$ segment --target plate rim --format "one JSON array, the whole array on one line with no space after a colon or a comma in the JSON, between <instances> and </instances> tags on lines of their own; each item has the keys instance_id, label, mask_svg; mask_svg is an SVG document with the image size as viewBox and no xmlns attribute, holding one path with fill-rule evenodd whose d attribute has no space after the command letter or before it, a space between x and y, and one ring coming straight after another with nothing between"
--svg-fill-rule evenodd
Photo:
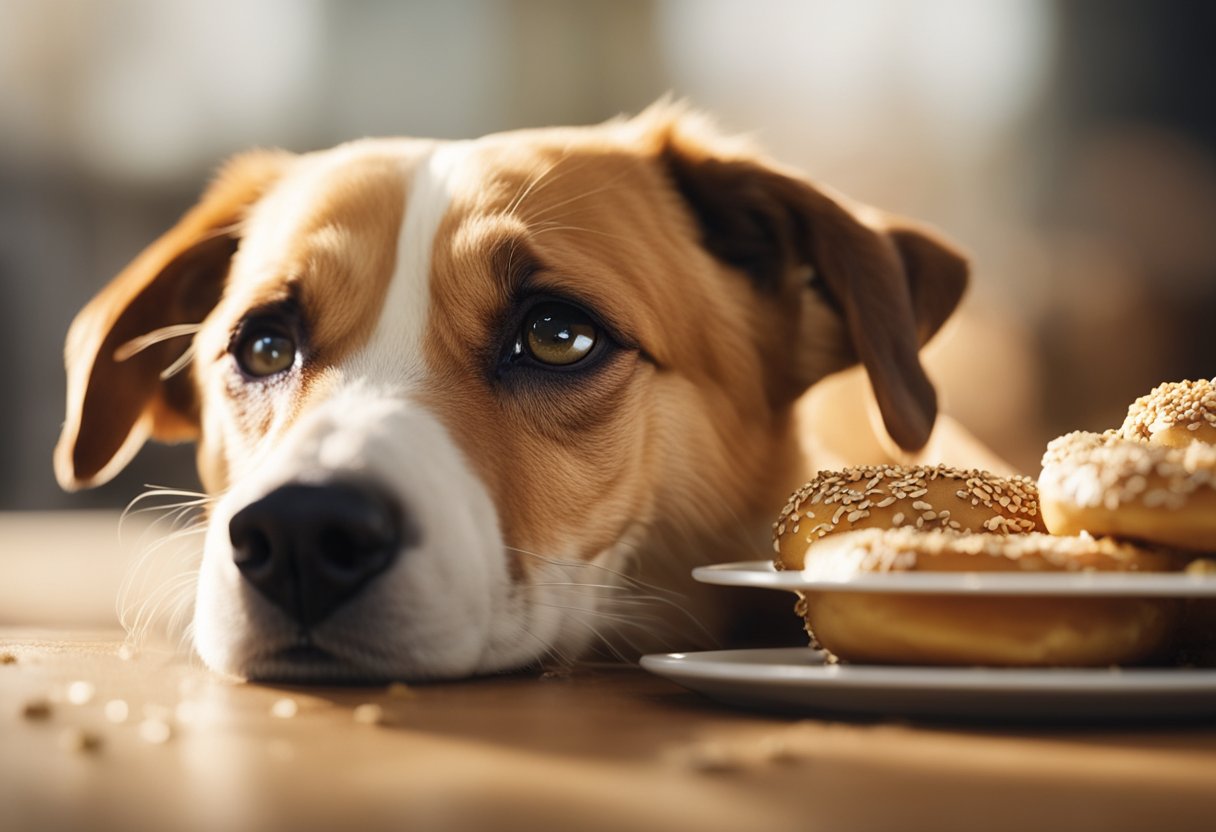
<instances>
[{"instance_id":1,"label":"plate rim","mask_svg":"<svg viewBox=\"0 0 1216 832\"><path fill-rule=\"evenodd\" d=\"M1004 668L828 664L822 661L823 653L809 647L756 648L647 654L638 661L645 670L675 681L673 675L714 681L780 685L786 687L842 687L875 690L901 690L995 693L1106 694L1111 696L1216 693L1216 669L1176 667L1103 668ZM731 657L771 653L808 656L819 659L807 665L790 660L758 663L731 661Z\"/></svg>"},{"instance_id":2,"label":"plate rim","mask_svg":"<svg viewBox=\"0 0 1216 832\"><path fill-rule=\"evenodd\" d=\"M698 566L692 570L692 577L699 582L713 585L760 588L795 592L805 590L866 593L1000 595L1060 595L1145 596L1187 598L1216 597L1216 576L1179 573L1050 572L1032 573L988 572L937 572L877 573L830 579L809 578L801 571L776 571L768 560L752 560Z\"/></svg>"}]
</instances>

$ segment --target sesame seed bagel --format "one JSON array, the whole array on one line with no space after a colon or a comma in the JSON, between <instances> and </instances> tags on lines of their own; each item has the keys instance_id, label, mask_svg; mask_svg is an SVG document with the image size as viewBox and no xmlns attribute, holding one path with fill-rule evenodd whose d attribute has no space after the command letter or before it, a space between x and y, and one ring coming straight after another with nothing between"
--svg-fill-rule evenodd
<instances>
[{"instance_id":1,"label":"sesame seed bagel","mask_svg":"<svg viewBox=\"0 0 1216 832\"><path fill-rule=\"evenodd\" d=\"M1146 395L1139 398L1130 406L1126 419L1117 432L1121 438L1170 447L1184 447L1194 441L1216 444L1216 384L1209 380L1188 381L1161 384Z\"/></svg>"},{"instance_id":2,"label":"sesame seed bagel","mask_svg":"<svg viewBox=\"0 0 1216 832\"><path fill-rule=\"evenodd\" d=\"M1037 532L1015 535L998 535L937 530L926 532L908 528L888 529L873 528L838 535L817 545L807 558L803 571L809 579L840 580L864 573L901 572L1078 572L1086 571L1151 572L1179 571L1187 567L1191 559L1171 549L1145 547L1108 538L1095 538L1088 535L1059 536Z\"/></svg>"},{"instance_id":3,"label":"sesame seed bagel","mask_svg":"<svg viewBox=\"0 0 1216 832\"><path fill-rule=\"evenodd\" d=\"M1122 438L1117 431L1103 433L1073 432L1051 441L1044 456L1039 488L1044 522L1053 534L1066 535L1084 532L1128 538L1203 552L1216 551L1216 446L1194 441L1184 447L1171 447Z\"/></svg>"},{"instance_id":4,"label":"sesame seed bagel","mask_svg":"<svg viewBox=\"0 0 1216 832\"><path fill-rule=\"evenodd\" d=\"M1090 667L1143 662L1165 654L1171 646L1181 612L1179 600L1102 597L928 595L815 591L803 593L797 606L815 643L840 660L881 664ZM816 546L809 555L805 573L834 580L875 572L994 572L1158 571L1179 569L1185 561L1174 554L1104 539L1053 536L1039 533L1006 536L945 531L886 530L870 529L839 535Z\"/></svg>"},{"instance_id":5,"label":"sesame seed bagel","mask_svg":"<svg viewBox=\"0 0 1216 832\"><path fill-rule=\"evenodd\" d=\"M947 529L957 531L984 531L1003 535L1045 530L1039 513L1038 496L1034 482L1026 477L1001 477L984 471L935 466L874 465L849 468L839 471L824 471L793 493L772 528L777 569L802 570L808 548L833 534L869 528Z\"/></svg>"}]
</instances>

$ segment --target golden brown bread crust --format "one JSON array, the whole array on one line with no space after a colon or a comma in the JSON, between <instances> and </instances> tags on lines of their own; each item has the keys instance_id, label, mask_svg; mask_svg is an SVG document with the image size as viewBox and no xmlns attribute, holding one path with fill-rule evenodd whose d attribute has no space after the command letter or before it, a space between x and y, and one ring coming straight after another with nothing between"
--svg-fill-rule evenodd
<instances>
[{"instance_id":1,"label":"golden brown bread crust","mask_svg":"<svg viewBox=\"0 0 1216 832\"><path fill-rule=\"evenodd\" d=\"M841 660L861 663L890 664L1007 666L1094 667L1140 663L1167 654L1179 618L1180 600L1167 598L1089 597L1080 598L1023 596L991 597L841 593L807 593L800 605L814 639L824 649Z\"/></svg>"},{"instance_id":2,"label":"golden brown bread crust","mask_svg":"<svg viewBox=\"0 0 1216 832\"><path fill-rule=\"evenodd\" d=\"M1120 438L1146 442L1167 447L1184 447L1192 442L1199 441L1211 444L1216 443L1216 384L1206 379L1165 383L1156 387L1148 394L1139 398L1130 406L1124 422L1117 432Z\"/></svg>"},{"instance_id":3,"label":"golden brown bread crust","mask_svg":"<svg viewBox=\"0 0 1216 832\"><path fill-rule=\"evenodd\" d=\"M910 466L878 465L850 468L839 471L822 471L792 495L772 527L777 569L802 569L808 549L830 535L868 528L891 528L906 527L925 530L984 531L1003 535L1045 530L1039 510L1038 495L1034 482L1027 477L1001 477L983 471L957 469L944 466Z\"/></svg>"},{"instance_id":4,"label":"golden brown bread crust","mask_svg":"<svg viewBox=\"0 0 1216 832\"><path fill-rule=\"evenodd\" d=\"M1005 536L936 530L926 533L906 529L868 529L838 535L817 545L810 554L803 571L808 578L841 580L865 573L896 572L1079 572L1083 571L1148 572L1178 571L1186 568L1191 558L1173 550L1140 546L1111 539L1085 536L1058 536L1036 532Z\"/></svg>"},{"instance_id":5,"label":"golden brown bread crust","mask_svg":"<svg viewBox=\"0 0 1216 832\"><path fill-rule=\"evenodd\" d=\"M1182 606L1176 599L939 595L833 592L805 592L797 606L815 643L839 659L847 661L894 664L1017 666L1100 666L1141 662L1164 654L1172 642ZM1084 537L1063 538L1037 533L1004 536L935 531L869 529L840 535L813 548L804 569L808 576L838 580L873 572L993 572L1160 571L1182 569L1187 559L1173 552Z\"/></svg>"},{"instance_id":6,"label":"golden brown bread crust","mask_svg":"<svg viewBox=\"0 0 1216 832\"><path fill-rule=\"evenodd\" d=\"M1119 431L1100 433L1074 432L1055 439L1048 445L1039 482L1044 523L1053 534L1068 535L1087 531L1092 534L1130 538L1202 552L1216 550L1216 446L1196 441L1179 448L1123 438Z\"/></svg>"}]
</instances>

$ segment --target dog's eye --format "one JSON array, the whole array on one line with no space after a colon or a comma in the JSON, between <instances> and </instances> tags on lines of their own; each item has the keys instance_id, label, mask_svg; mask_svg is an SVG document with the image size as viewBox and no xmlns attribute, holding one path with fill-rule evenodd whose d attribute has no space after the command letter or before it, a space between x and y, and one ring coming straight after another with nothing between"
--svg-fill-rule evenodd
<instances>
[{"instance_id":1,"label":"dog's eye","mask_svg":"<svg viewBox=\"0 0 1216 832\"><path fill-rule=\"evenodd\" d=\"M559 302L547 302L536 305L525 317L515 348L517 356L525 351L530 357L543 364L555 366L567 366L577 363L591 353L600 337L599 328L587 314L573 305Z\"/></svg>"},{"instance_id":2,"label":"dog's eye","mask_svg":"<svg viewBox=\"0 0 1216 832\"><path fill-rule=\"evenodd\" d=\"M280 373L292 367L295 362L297 347L293 338L278 330L265 327L253 327L241 334L234 353L238 364L244 373L255 378L262 378Z\"/></svg>"}]
</instances>

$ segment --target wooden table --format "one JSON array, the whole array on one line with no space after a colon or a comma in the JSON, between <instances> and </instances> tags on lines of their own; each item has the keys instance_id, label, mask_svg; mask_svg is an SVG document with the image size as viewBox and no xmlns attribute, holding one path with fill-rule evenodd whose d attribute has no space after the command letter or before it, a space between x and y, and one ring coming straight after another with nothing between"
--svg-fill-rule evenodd
<instances>
[{"instance_id":1,"label":"wooden table","mask_svg":"<svg viewBox=\"0 0 1216 832\"><path fill-rule=\"evenodd\" d=\"M788 718L730 711L632 667L587 667L568 676L531 674L405 689L363 688L277 688L225 681L170 653L125 654L119 632L32 631L0 629L0 692L0 830L376 830L785 830L1164 830L1216 828L1216 727L1212 723L1108 728L1007 728ZM382 708L382 721L359 722L354 708L373 702ZM37 706L45 698L51 713L37 720Z\"/></svg>"}]
</instances>

